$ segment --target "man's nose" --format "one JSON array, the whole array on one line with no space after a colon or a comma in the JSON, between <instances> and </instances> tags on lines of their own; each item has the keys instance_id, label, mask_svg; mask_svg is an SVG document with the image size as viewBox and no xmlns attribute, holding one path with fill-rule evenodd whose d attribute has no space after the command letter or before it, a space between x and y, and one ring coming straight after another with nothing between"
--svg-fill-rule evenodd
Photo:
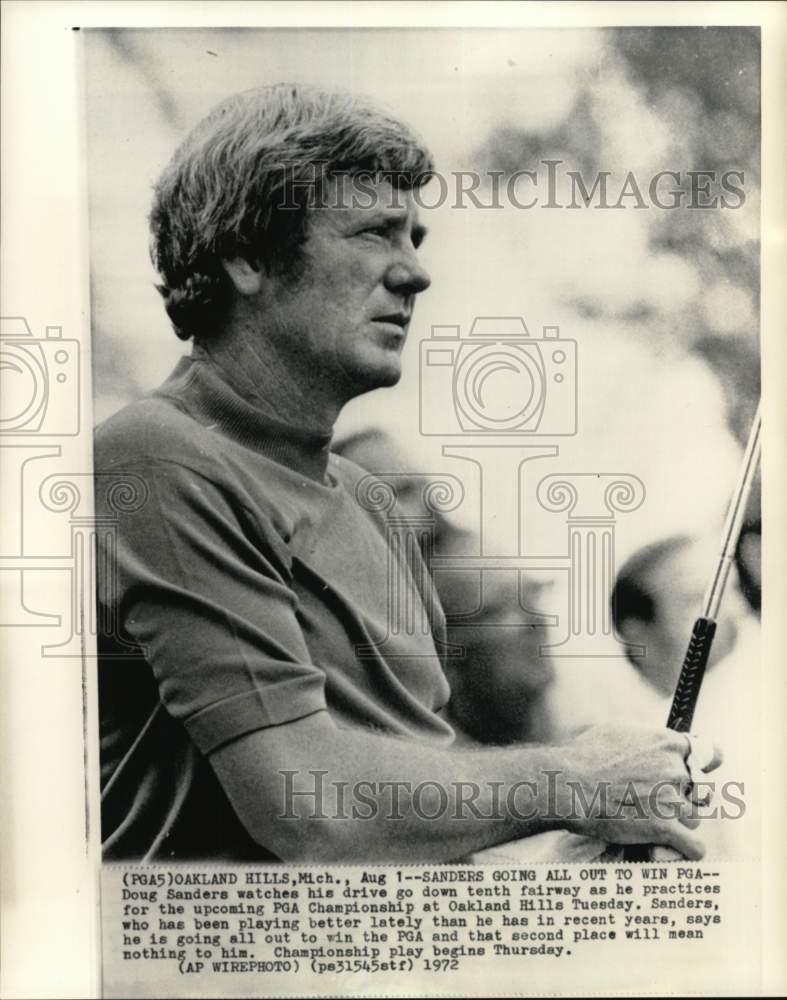
<instances>
[{"instance_id":1,"label":"man's nose","mask_svg":"<svg viewBox=\"0 0 787 1000\"><path fill-rule=\"evenodd\" d=\"M431 277L418 258L414 249L408 249L401 252L395 261L391 263L386 272L384 282L389 291L409 295L420 293L428 288L431 283Z\"/></svg>"}]
</instances>

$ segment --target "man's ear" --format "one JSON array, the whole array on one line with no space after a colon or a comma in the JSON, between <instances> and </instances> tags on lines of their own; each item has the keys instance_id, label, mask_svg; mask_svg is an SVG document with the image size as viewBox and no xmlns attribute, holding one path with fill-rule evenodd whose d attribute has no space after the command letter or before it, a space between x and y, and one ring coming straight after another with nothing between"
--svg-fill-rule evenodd
<instances>
[{"instance_id":1,"label":"man's ear","mask_svg":"<svg viewBox=\"0 0 787 1000\"><path fill-rule=\"evenodd\" d=\"M232 259L222 259L222 265L238 293L244 296L253 296L260 292L262 285L262 274L261 269L245 258L240 256Z\"/></svg>"}]
</instances>

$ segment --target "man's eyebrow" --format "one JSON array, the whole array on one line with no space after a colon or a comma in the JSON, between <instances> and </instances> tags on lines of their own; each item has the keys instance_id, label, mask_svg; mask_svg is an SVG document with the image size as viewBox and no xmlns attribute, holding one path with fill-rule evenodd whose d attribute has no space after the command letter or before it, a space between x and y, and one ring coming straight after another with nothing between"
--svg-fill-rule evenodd
<instances>
[{"instance_id":1,"label":"man's eyebrow","mask_svg":"<svg viewBox=\"0 0 787 1000\"><path fill-rule=\"evenodd\" d=\"M364 228L370 226L383 225L389 227L404 227L407 221L408 213L397 206L383 206L367 210L363 216L353 218L351 225L355 227ZM427 227L419 221L412 225L411 234L414 243L419 244L423 241L428 233Z\"/></svg>"}]
</instances>

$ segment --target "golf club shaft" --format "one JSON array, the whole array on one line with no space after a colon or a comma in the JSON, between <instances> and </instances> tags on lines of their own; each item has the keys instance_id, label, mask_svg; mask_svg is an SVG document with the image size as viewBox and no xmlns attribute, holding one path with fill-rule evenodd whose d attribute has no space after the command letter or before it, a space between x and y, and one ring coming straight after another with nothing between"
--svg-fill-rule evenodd
<instances>
[{"instance_id":1,"label":"golf club shaft","mask_svg":"<svg viewBox=\"0 0 787 1000\"><path fill-rule=\"evenodd\" d=\"M667 723L667 729L689 733L716 630L716 621L732 563L735 557L748 501L760 457L761 435L761 416L759 404L752 425L739 476L726 518L719 559L706 594L701 615L695 620L686 654L677 683ZM650 861L650 845L633 845L624 849L624 861Z\"/></svg>"}]
</instances>

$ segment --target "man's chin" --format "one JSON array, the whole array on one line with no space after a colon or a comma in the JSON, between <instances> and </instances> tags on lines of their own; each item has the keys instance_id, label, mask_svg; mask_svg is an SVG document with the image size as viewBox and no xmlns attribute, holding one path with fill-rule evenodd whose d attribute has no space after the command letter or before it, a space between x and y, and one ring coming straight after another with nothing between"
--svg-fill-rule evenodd
<instances>
[{"instance_id":1,"label":"man's chin","mask_svg":"<svg viewBox=\"0 0 787 1000\"><path fill-rule=\"evenodd\" d=\"M400 381L402 373L400 361L398 356L385 364L372 365L356 370L350 380L354 397L377 389L395 386Z\"/></svg>"},{"instance_id":2,"label":"man's chin","mask_svg":"<svg viewBox=\"0 0 787 1000\"><path fill-rule=\"evenodd\" d=\"M386 371L380 373L378 385L379 388L390 387L395 385L401 380L401 366L397 365L393 366Z\"/></svg>"}]
</instances>

